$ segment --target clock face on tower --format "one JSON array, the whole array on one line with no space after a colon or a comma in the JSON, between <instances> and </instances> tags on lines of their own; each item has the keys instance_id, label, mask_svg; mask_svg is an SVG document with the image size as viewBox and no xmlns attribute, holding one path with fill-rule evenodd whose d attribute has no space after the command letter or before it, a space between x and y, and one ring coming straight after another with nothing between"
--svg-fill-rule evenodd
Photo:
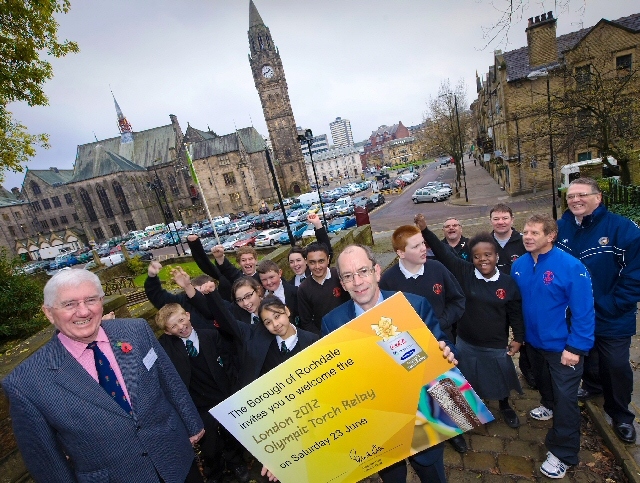
<instances>
[{"instance_id":1,"label":"clock face on tower","mask_svg":"<svg viewBox=\"0 0 640 483\"><path fill-rule=\"evenodd\" d=\"M265 65L262 69L262 74L264 78L269 79L273 77L274 75L274 71L272 67L268 65Z\"/></svg>"}]
</instances>

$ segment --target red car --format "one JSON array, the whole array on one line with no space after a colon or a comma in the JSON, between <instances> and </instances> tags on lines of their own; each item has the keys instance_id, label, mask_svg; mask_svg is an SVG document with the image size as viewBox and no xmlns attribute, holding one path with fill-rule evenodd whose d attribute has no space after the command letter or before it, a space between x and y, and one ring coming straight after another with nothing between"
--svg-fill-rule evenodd
<instances>
[{"instance_id":1,"label":"red car","mask_svg":"<svg viewBox=\"0 0 640 483\"><path fill-rule=\"evenodd\" d=\"M255 231L243 234L241 238L233 244L235 250L240 247L249 245L250 246L255 246L256 238L259 233L260 232Z\"/></svg>"}]
</instances>

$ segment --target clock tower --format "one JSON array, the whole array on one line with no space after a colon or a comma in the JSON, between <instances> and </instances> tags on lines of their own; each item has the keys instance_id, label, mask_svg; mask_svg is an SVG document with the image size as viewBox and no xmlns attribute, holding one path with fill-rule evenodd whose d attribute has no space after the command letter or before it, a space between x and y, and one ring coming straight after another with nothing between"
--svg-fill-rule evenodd
<instances>
[{"instance_id":1,"label":"clock tower","mask_svg":"<svg viewBox=\"0 0 640 483\"><path fill-rule=\"evenodd\" d=\"M263 22L259 13L252 0L250 0L249 25L248 35L250 47L249 61L251 67L255 85L259 95L273 149L275 167L282 192L289 196L310 190L305 163L300 144L297 137L296 123L294 118L288 93L288 88L282 63L278 49L274 45L269 29Z\"/></svg>"}]
</instances>

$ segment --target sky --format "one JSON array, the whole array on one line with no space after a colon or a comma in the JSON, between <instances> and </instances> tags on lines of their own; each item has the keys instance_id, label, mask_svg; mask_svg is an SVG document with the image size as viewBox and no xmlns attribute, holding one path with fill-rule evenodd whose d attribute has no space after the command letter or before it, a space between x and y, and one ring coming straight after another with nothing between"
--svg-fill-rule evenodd
<instances>
[{"instance_id":1,"label":"sky","mask_svg":"<svg viewBox=\"0 0 640 483\"><path fill-rule=\"evenodd\" d=\"M527 18L552 10L557 18L558 35L594 25L602 18L613 20L639 12L629 0L517 0L513 3L521 6L510 25L508 35L500 34L492 41L491 27L498 23L509 0L253 0L281 55L296 124L330 136L329 124L338 116L350 120L355 142L365 139L380 126L402 122L406 127L422 122L428 100L437 96L439 85L448 78L453 86L462 78L467 88L467 107L475 98L475 74L486 75L495 49L509 51L526 45ZM42 108L13 103L8 110L33 133L49 133L51 149L38 149L37 155L26 165L30 169L72 169L78 145L119 135L111 89L135 132L170 124L169 114L175 114L184 132L188 125L222 135L252 125L264 136L268 135L259 98L253 82L248 57L249 0L112 0L101 2L72 0L70 13L58 16L60 39L75 40L81 51L61 59L51 59L55 75L44 87L50 104ZM3 185L8 189L21 185L25 174L6 171Z\"/></svg>"}]
</instances>

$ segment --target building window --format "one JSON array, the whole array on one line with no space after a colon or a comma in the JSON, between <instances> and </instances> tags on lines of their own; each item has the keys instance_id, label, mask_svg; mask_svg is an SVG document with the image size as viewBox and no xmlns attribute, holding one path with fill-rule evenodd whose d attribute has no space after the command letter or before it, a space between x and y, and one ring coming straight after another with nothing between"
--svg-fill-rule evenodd
<instances>
[{"instance_id":1,"label":"building window","mask_svg":"<svg viewBox=\"0 0 640 483\"><path fill-rule=\"evenodd\" d=\"M35 181L31 181L30 183L31 189L34 195L38 195L41 194L41 190L39 186Z\"/></svg>"},{"instance_id":2,"label":"building window","mask_svg":"<svg viewBox=\"0 0 640 483\"><path fill-rule=\"evenodd\" d=\"M42 201L43 208L49 210L47 209L51 209L51 204L49 200L45 198L45 199L40 200Z\"/></svg>"},{"instance_id":3,"label":"building window","mask_svg":"<svg viewBox=\"0 0 640 483\"><path fill-rule=\"evenodd\" d=\"M170 188L172 194L177 196L180 195L180 191L175 178L172 174L168 174L168 180Z\"/></svg>"},{"instance_id":4,"label":"building window","mask_svg":"<svg viewBox=\"0 0 640 483\"><path fill-rule=\"evenodd\" d=\"M105 238L103 230L99 227L98 227L94 229L94 233L97 240L101 240Z\"/></svg>"},{"instance_id":5,"label":"building window","mask_svg":"<svg viewBox=\"0 0 640 483\"><path fill-rule=\"evenodd\" d=\"M632 62L632 54L622 55L623 56L616 57L616 68L620 76L627 76L631 74Z\"/></svg>"},{"instance_id":6,"label":"building window","mask_svg":"<svg viewBox=\"0 0 640 483\"><path fill-rule=\"evenodd\" d=\"M73 220L77 222L78 220L79 222L79 218L77 214L77 213L73 213L72 216Z\"/></svg>"},{"instance_id":7,"label":"building window","mask_svg":"<svg viewBox=\"0 0 640 483\"><path fill-rule=\"evenodd\" d=\"M60 218L60 222L63 224L67 224L68 222L67 216L63 215Z\"/></svg>"},{"instance_id":8,"label":"building window","mask_svg":"<svg viewBox=\"0 0 640 483\"><path fill-rule=\"evenodd\" d=\"M64 194L65 200L68 205L72 205L73 203L72 195L69 193Z\"/></svg>"},{"instance_id":9,"label":"building window","mask_svg":"<svg viewBox=\"0 0 640 483\"><path fill-rule=\"evenodd\" d=\"M14 214L17 219L21 219L22 218L22 214L19 212L15 212Z\"/></svg>"},{"instance_id":10,"label":"building window","mask_svg":"<svg viewBox=\"0 0 640 483\"><path fill-rule=\"evenodd\" d=\"M227 172L229 173L224 173L223 176L224 181L226 186L231 185L236 183L236 181L235 176L233 172Z\"/></svg>"},{"instance_id":11,"label":"building window","mask_svg":"<svg viewBox=\"0 0 640 483\"><path fill-rule=\"evenodd\" d=\"M93 206L92 201L88 193L84 188L80 188L80 197L89 217L90 221L94 222L98 220L96 213Z\"/></svg>"},{"instance_id":12,"label":"building window","mask_svg":"<svg viewBox=\"0 0 640 483\"><path fill-rule=\"evenodd\" d=\"M121 186L118 181L114 181L112 185L115 195L122 213L123 214L130 214L130 209L128 206L125 195Z\"/></svg>"},{"instance_id":13,"label":"building window","mask_svg":"<svg viewBox=\"0 0 640 483\"><path fill-rule=\"evenodd\" d=\"M35 212L40 212L41 210L41 209L40 205L38 201L35 201L30 204Z\"/></svg>"},{"instance_id":14,"label":"building window","mask_svg":"<svg viewBox=\"0 0 640 483\"><path fill-rule=\"evenodd\" d=\"M575 72L575 78L578 88L585 87L589 84L591 80L591 76L590 65L584 65L586 66L576 67Z\"/></svg>"},{"instance_id":15,"label":"building window","mask_svg":"<svg viewBox=\"0 0 640 483\"><path fill-rule=\"evenodd\" d=\"M12 236L16 236L15 230L13 226L9 226L8 229L11 235Z\"/></svg>"},{"instance_id":16,"label":"building window","mask_svg":"<svg viewBox=\"0 0 640 483\"><path fill-rule=\"evenodd\" d=\"M221 166L225 166L230 165L230 160L228 156L222 156L218 158L220 167Z\"/></svg>"},{"instance_id":17,"label":"building window","mask_svg":"<svg viewBox=\"0 0 640 483\"><path fill-rule=\"evenodd\" d=\"M109 225L110 231L111 229L112 236L119 236L121 235L121 231L118 224L116 223L114 224Z\"/></svg>"},{"instance_id":18,"label":"building window","mask_svg":"<svg viewBox=\"0 0 640 483\"><path fill-rule=\"evenodd\" d=\"M51 226L56 227L58 226L58 222L56 218L53 218L49 221L51 221Z\"/></svg>"},{"instance_id":19,"label":"building window","mask_svg":"<svg viewBox=\"0 0 640 483\"><path fill-rule=\"evenodd\" d=\"M126 227L128 231L132 231L136 230L136 225L134 220L126 220L125 223Z\"/></svg>"},{"instance_id":20,"label":"building window","mask_svg":"<svg viewBox=\"0 0 640 483\"><path fill-rule=\"evenodd\" d=\"M54 207L60 207L62 206L60 200L58 196L52 196L51 200L53 204Z\"/></svg>"},{"instance_id":21,"label":"building window","mask_svg":"<svg viewBox=\"0 0 640 483\"><path fill-rule=\"evenodd\" d=\"M48 229L49 227L48 222L45 220L43 220L40 222L43 229Z\"/></svg>"},{"instance_id":22,"label":"building window","mask_svg":"<svg viewBox=\"0 0 640 483\"><path fill-rule=\"evenodd\" d=\"M8 214L4 213L2 214L3 220L8 221L10 220L8 219L10 219Z\"/></svg>"},{"instance_id":23,"label":"building window","mask_svg":"<svg viewBox=\"0 0 640 483\"><path fill-rule=\"evenodd\" d=\"M238 208L238 209L243 207L243 205L240 194L238 193L231 193L230 196L231 201L234 207L234 208Z\"/></svg>"},{"instance_id":24,"label":"building window","mask_svg":"<svg viewBox=\"0 0 640 483\"><path fill-rule=\"evenodd\" d=\"M578 153L578 162L583 161L591 160L592 158L591 150L586 152L584 152Z\"/></svg>"},{"instance_id":25,"label":"building window","mask_svg":"<svg viewBox=\"0 0 640 483\"><path fill-rule=\"evenodd\" d=\"M106 218L113 218L114 214L109 201L108 196L103 186L97 184L96 191L99 199L103 208Z\"/></svg>"}]
</instances>

